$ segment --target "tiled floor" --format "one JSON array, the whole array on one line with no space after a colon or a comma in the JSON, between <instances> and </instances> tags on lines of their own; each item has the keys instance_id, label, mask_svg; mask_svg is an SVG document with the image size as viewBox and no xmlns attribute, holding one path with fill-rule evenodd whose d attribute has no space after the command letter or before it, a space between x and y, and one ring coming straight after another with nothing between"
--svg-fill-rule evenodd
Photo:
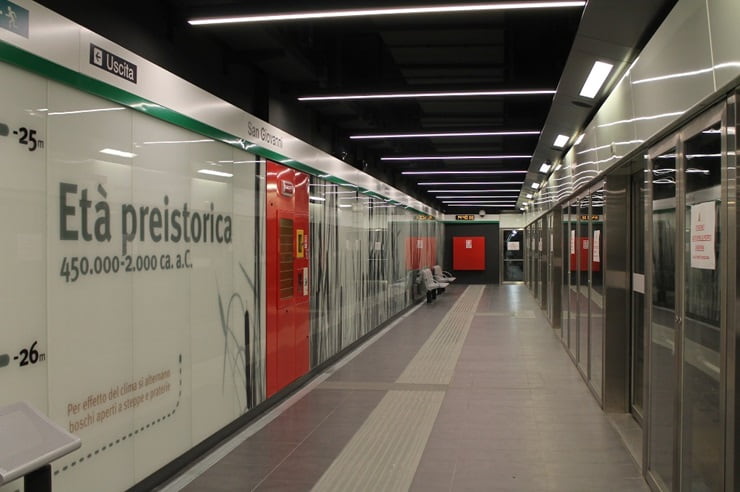
<instances>
[{"instance_id":1,"label":"tiled floor","mask_svg":"<svg viewBox=\"0 0 740 492\"><path fill-rule=\"evenodd\" d=\"M423 359L428 340L439 337L440 321L449 320L457 302L475 293L462 285L453 285L432 304L422 306L323 382L185 487L187 491L306 490L379 490L451 491L464 490L499 491L649 491L637 467L605 414L600 409L524 286L486 286L475 308L463 315L460 339L443 342L462 344L450 379L433 383L408 379L409 367ZM397 439L408 425L404 424L385 438L382 430L397 425L387 408L397 408L397 416L415 424L414 413L430 424L414 426L414 434ZM392 407L403 401L436 401L415 409L411 403ZM383 440L396 440L384 448Z\"/></svg>"}]
</instances>

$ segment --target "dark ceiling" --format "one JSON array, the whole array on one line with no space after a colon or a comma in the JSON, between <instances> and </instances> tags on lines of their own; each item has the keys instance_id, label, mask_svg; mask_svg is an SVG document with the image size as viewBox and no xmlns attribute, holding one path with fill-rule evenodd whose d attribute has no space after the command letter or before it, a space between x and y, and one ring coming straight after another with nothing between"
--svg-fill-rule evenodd
<instances>
[{"instance_id":1,"label":"dark ceiling","mask_svg":"<svg viewBox=\"0 0 740 492\"><path fill-rule=\"evenodd\" d=\"M297 97L311 95L407 92L556 89L582 17L583 7L530 10L423 15L219 26L189 26L187 19L234 14L306 11L306 2L291 1L271 2L176 0L114 2L41 0L44 5L106 37L257 116L446 213L469 213L484 209L490 213L513 211L525 174L468 175L402 175L401 171L525 171L530 168L531 158L385 161L384 157L441 156L532 156L538 143L539 135L414 138L357 140L349 137L366 134L537 131L543 129L554 95L534 95L422 98L358 101L300 102ZM439 196L464 196L464 193L434 192L429 190L490 190L470 193L477 197L511 196L509 203L475 204L454 207ZM358 0L333 1L312 0L311 11L400 5L386 1ZM430 2L403 1L402 6L422 5ZM426 185L421 183L452 181L456 184ZM500 198L469 198L494 202Z\"/></svg>"}]
</instances>

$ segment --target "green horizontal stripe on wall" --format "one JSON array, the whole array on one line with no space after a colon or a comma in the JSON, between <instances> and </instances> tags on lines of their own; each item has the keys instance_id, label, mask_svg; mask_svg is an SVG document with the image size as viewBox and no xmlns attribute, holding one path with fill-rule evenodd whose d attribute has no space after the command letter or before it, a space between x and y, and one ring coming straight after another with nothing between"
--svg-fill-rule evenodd
<instances>
[{"instance_id":1,"label":"green horizontal stripe on wall","mask_svg":"<svg viewBox=\"0 0 740 492\"><path fill-rule=\"evenodd\" d=\"M285 165L316 176L325 174L322 171L255 144L247 140L224 131L124 90L41 57L0 40L0 60L53 81L67 85L84 92L95 95L172 124L234 147L277 162L286 161ZM353 184L333 176L321 177L334 184ZM358 187L360 191L371 193L378 197L387 198L375 192ZM410 207L408 209L421 214L425 213Z\"/></svg>"}]
</instances>

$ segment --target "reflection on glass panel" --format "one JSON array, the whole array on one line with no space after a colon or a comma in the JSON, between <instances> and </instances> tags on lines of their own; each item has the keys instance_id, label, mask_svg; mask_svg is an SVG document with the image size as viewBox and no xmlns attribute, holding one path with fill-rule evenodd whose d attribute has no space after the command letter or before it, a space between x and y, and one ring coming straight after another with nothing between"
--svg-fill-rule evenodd
<instances>
[{"instance_id":1,"label":"reflection on glass panel","mask_svg":"<svg viewBox=\"0 0 740 492\"><path fill-rule=\"evenodd\" d=\"M644 370L644 305L645 301L643 293L636 291L633 287L632 294L632 317L631 396L631 404L639 413L643 413L644 403L644 386L643 382ZM633 213L632 218L632 272L639 275L644 275L645 271L644 259L645 239L645 176L645 172L638 172L632 178Z\"/></svg>"},{"instance_id":2,"label":"reflection on glass panel","mask_svg":"<svg viewBox=\"0 0 740 492\"><path fill-rule=\"evenodd\" d=\"M588 371L589 312L590 308L589 283L589 272L591 260L590 219L590 198L586 196L579 200L577 235L576 245L578 269L578 310L579 330L577 354L577 359L584 371Z\"/></svg>"},{"instance_id":3,"label":"reflection on glass panel","mask_svg":"<svg viewBox=\"0 0 740 492\"><path fill-rule=\"evenodd\" d=\"M562 326L561 335L567 346L570 331L569 326L570 321L569 312L569 292L570 294L569 284L570 268L569 263L570 259L569 248L569 216L567 206L563 206L562 211L562 231L561 238L562 242L561 251L563 268L562 269L561 304L561 328Z\"/></svg>"},{"instance_id":4,"label":"reflection on glass panel","mask_svg":"<svg viewBox=\"0 0 740 492\"><path fill-rule=\"evenodd\" d=\"M675 148L653 159L652 182L653 199L652 204L652 315L650 352L651 363L649 376L651 392L650 421L649 466L654 475L664 483L667 489L672 489L673 461L673 405L675 390L674 352L675 348L674 332L675 302L675 256L676 216L675 208L676 186L676 162Z\"/></svg>"},{"instance_id":5,"label":"reflection on glass panel","mask_svg":"<svg viewBox=\"0 0 740 492\"><path fill-rule=\"evenodd\" d=\"M604 189L600 188L591 194L591 212L589 217L591 222L590 247L590 267L591 273L590 294L590 332L589 336L590 350L590 379L593 387L597 394L601 396L602 382L602 374L604 318L603 253L604 235L604 202L605 198Z\"/></svg>"},{"instance_id":6,"label":"reflection on glass panel","mask_svg":"<svg viewBox=\"0 0 740 492\"><path fill-rule=\"evenodd\" d=\"M570 216L568 242L569 272L569 288L568 293L570 317L570 334L568 344L572 355L576 357L578 333L579 329L578 308L578 274L579 263L578 261L577 232L578 202L574 202L570 205L569 212Z\"/></svg>"},{"instance_id":7,"label":"reflection on glass panel","mask_svg":"<svg viewBox=\"0 0 740 492\"><path fill-rule=\"evenodd\" d=\"M718 491L723 489L722 470L723 442L720 408L720 273L722 267L719 262L720 238L719 224L721 172L721 142L720 125L716 124L686 141L685 147L686 163L685 175L686 187L685 282L685 305L683 351L682 444L682 490Z\"/></svg>"}]
</instances>

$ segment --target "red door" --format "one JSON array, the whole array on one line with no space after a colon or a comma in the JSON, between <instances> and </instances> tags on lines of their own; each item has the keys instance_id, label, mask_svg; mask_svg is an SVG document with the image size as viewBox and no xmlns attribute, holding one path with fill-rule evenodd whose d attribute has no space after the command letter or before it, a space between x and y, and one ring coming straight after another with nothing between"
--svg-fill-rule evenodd
<instances>
[{"instance_id":1,"label":"red door","mask_svg":"<svg viewBox=\"0 0 740 492\"><path fill-rule=\"evenodd\" d=\"M272 395L308 371L308 331L309 319L308 274L308 176L287 167L267 161L267 205L266 209L267 263L267 342L266 346L267 396Z\"/></svg>"}]
</instances>

